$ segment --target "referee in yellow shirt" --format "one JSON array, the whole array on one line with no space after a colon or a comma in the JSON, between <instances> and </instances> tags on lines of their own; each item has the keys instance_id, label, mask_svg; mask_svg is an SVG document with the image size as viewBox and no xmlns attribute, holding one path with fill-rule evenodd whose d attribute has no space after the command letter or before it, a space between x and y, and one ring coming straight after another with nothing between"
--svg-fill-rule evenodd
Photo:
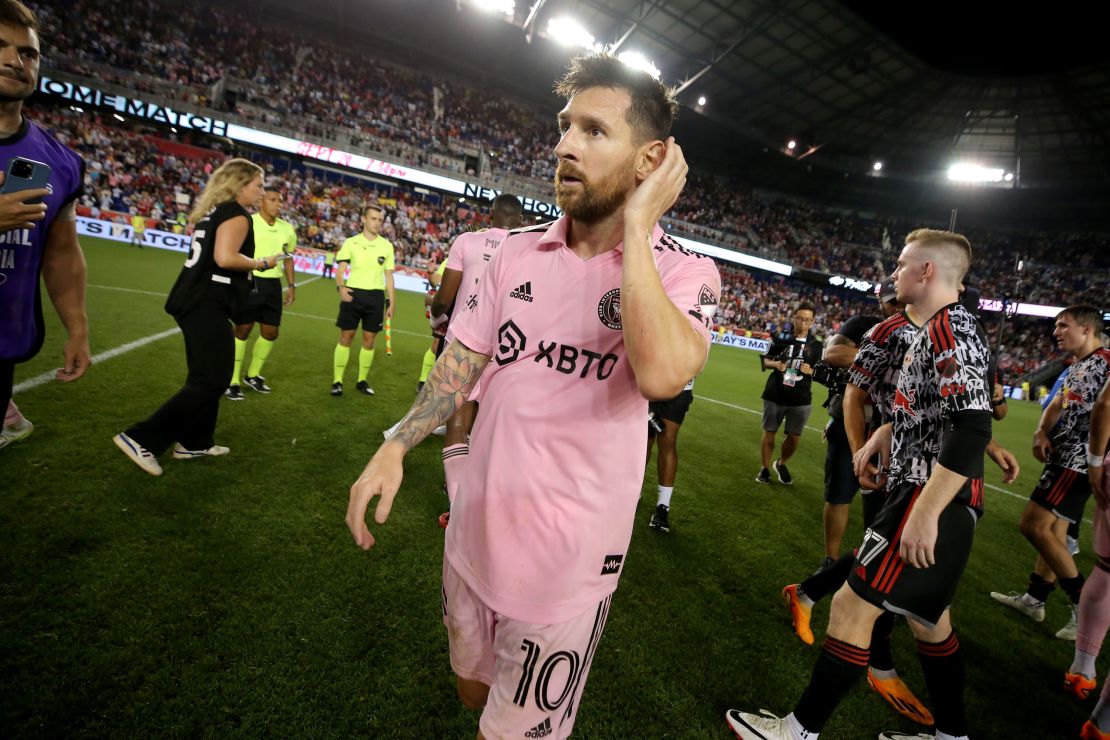
<instances>
[{"instance_id":1,"label":"referee in yellow shirt","mask_svg":"<svg viewBox=\"0 0 1110 740\"><path fill-rule=\"evenodd\" d=\"M293 260L287 259L272 268L252 271L253 286L244 305L237 307L233 314L235 343L235 360L233 373L225 396L231 400L244 400L239 380L248 338L255 323L260 323L260 335L253 345L251 362L243 382L258 393L267 394L272 391L260 373L279 334L283 305L291 305L295 299L295 284ZM293 251L297 243L296 231L290 223L281 219L282 196L278 190L267 190L263 196L259 213L251 215L256 257L260 259ZM283 302L280 276L284 272L287 287Z\"/></svg>"},{"instance_id":2,"label":"referee in yellow shirt","mask_svg":"<svg viewBox=\"0 0 1110 740\"><path fill-rule=\"evenodd\" d=\"M364 208L362 216L363 232L345 240L336 257L337 267L335 277L340 303L336 325L340 330L338 343L334 351L334 372L331 395L338 397L343 395L343 380L353 338L361 321L362 327L362 348L359 354L359 364L357 392L370 396L375 395L367 380L374 356L374 341L386 317L391 317L395 303L393 273L395 266L394 245L379 234L384 218L383 208L375 204L369 204Z\"/></svg>"}]
</instances>

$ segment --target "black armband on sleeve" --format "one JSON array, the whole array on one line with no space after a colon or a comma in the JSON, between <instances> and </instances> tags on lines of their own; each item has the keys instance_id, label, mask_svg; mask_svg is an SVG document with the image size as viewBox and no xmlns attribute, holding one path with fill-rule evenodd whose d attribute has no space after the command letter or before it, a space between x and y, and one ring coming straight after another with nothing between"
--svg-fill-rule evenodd
<instances>
[{"instance_id":1,"label":"black armband on sleeve","mask_svg":"<svg viewBox=\"0 0 1110 740\"><path fill-rule=\"evenodd\" d=\"M992 437L990 412L983 410L964 410L953 413L950 418L951 430L944 442L938 460L944 467L966 477L976 477L982 474L984 453Z\"/></svg>"}]
</instances>

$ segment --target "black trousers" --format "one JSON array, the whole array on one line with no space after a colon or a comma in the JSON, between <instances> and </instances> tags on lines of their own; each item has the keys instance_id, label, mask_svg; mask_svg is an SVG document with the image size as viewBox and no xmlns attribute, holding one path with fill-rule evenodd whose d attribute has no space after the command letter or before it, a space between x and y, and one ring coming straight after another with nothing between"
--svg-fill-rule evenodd
<instances>
[{"instance_id":1,"label":"black trousers","mask_svg":"<svg viewBox=\"0 0 1110 740\"><path fill-rule=\"evenodd\" d=\"M0 417L5 414L9 403L12 397L12 392L14 384L14 363L6 361L0 360Z\"/></svg>"},{"instance_id":2,"label":"black trousers","mask_svg":"<svg viewBox=\"0 0 1110 740\"><path fill-rule=\"evenodd\" d=\"M213 445L220 399L229 382L234 367L234 339L230 317L230 298L226 286L213 283L204 299L186 314L175 318L184 335L188 373L184 386L147 419L128 428L126 434L155 455L160 455L176 441L189 450L207 449Z\"/></svg>"}]
</instances>

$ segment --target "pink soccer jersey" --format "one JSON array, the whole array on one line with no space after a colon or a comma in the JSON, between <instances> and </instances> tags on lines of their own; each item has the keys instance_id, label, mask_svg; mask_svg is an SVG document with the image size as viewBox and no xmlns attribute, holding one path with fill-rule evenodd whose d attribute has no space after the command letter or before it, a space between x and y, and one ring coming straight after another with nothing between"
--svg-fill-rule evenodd
<instances>
[{"instance_id":1,"label":"pink soccer jersey","mask_svg":"<svg viewBox=\"0 0 1110 740\"><path fill-rule=\"evenodd\" d=\"M455 304L460 307L472 296L477 294L478 282L501 242L509 234L508 230L499 227L461 234L455 239L450 248L446 268L461 272L462 276ZM455 311L452 316L458 315L462 311Z\"/></svg>"},{"instance_id":2,"label":"pink soccer jersey","mask_svg":"<svg viewBox=\"0 0 1110 740\"><path fill-rule=\"evenodd\" d=\"M625 352L621 327L620 296L622 246L583 262L565 245L567 222L565 217L554 222L509 234L486 270L475 301L463 305L451 331L466 347L492 357L481 379L480 410L472 435L470 458L461 478L446 535L445 556L470 588L494 611L524 622L551 624L570 620L615 590L630 538L645 466L647 402L639 392ZM665 291L710 346L709 324L720 294L720 275L712 260L686 250L656 227L653 238L655 260Z\"/></svg>"}]
</instances>

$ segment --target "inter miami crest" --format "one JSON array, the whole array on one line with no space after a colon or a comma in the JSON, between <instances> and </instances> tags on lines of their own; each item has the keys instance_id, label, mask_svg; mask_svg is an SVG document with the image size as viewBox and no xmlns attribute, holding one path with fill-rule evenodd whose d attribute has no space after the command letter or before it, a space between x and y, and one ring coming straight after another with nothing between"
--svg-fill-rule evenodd
<instances>
[{"instance_id":1,"label":"inter miami crest","mask_svg":"<svg viewBox=\"0 0 1110 740\"><path fill-rule=\"evenodd\" d=\"M620 288L615 288L604 294L599 303L598 308L598 316L602 323L607 327L614 330L622 330L621 318L620 295Z\"/></svg>"}]
</instances>

